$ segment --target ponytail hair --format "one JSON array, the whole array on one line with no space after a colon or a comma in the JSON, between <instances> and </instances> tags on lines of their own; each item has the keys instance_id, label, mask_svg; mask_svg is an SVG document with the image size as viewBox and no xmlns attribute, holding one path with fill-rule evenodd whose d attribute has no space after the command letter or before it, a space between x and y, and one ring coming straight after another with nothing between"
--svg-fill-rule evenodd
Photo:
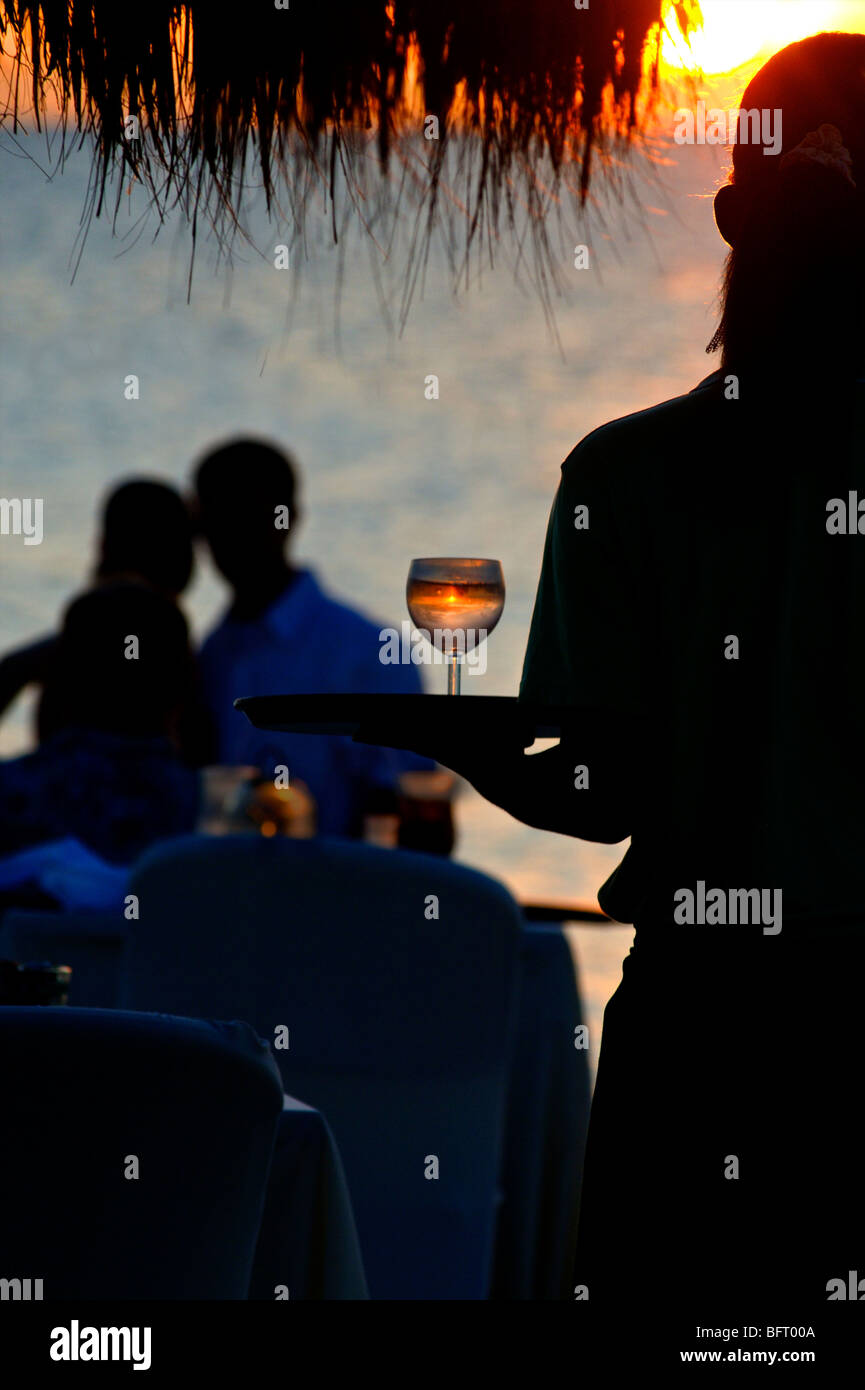
<instances>
[{"instance_id":1,"label":"ponytail hair","mask_svg":"<svg viewBox=\"0 0 865 1390\"><path fill-rule=\"evenodd\" d=\"M743 109L769 109L782 121L780 153L768 155L760 144L736 143L731 180L739 195L738 227L722 281L720 324L706 351L721 349L723 369L772 375L781 374L793 363L813 367L816 375L856 373L861 365L865 308L865 34L823 33L781 49L753 78L742 99Z\"/></svg>"}]
</instances>

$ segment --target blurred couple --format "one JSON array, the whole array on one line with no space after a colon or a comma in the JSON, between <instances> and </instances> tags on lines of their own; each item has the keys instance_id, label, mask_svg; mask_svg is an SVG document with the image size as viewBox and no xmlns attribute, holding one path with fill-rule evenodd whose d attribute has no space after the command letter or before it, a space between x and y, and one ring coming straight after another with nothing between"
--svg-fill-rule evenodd
<instances>
[{"instance_id":1,"label":"blurred couple","mask_svg":"<svg viewBox=\"0 0 865 1390\"><path fill-rule=\"evenodd\" d=\"M306 737L258 732L232 706L238 695L316 692L421 692L417 668L380 662L379 625L325 592L312 570L295 565L290 548L301 516L296 469L287 454L262 441L240 437L214 449L197 464L190 503L166 483L139 478L121 483L106 500L92 586L67 607L60 630L0 659L0 716L25 686L39 687L36 751L0 764L0 855L71 837L111 865L128 864L158 839L194 830L201 812L200 769L213 763L256 767L266 779L281 765L308 787L315 802L319 834L359 837L366 812L393 797L400 773L434 766L426 757L352 742L349 738ZM193 577L195 533L201 535L232 593L228 609L195 657L179 600Z\"/></svg>"}]
</instances>

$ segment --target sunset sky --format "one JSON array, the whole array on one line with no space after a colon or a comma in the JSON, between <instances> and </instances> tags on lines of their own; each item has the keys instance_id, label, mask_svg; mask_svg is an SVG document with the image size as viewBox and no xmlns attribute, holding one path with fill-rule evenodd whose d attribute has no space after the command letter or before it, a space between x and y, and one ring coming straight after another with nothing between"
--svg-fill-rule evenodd
<instances>
[{"instance_id":1,"label":"sunset sky","mask_svg":"<svg viewBox=\"0 0 865 1390\"><path fill-rule=\"evenodd\" d=\"M865 31L865 0L699 0L704 27L693 36L689 50L682 40L674 41L677 30L673 4L669 5L666 16L669 35L665 40L662 52L667 69L700 66L706 75L726 73L755 59L764 59L786 44L824 29Z\"/></svg>"},{"instance_id":2,"label":"sunset sky","mask_svg":"<svg viewBox=\"0 0 865 1390\"><path fill-rule=\"evenodd\" d=\"M506 251L470 295L453 296L447 268L431 263L429 292L418 300L398 345L387 337L361 244L345 278L336 351L329 248L312 242L298 303L273 289L272 261L251 251L238 256L229 276L204 246L192 300L187 304L187 244L180 216L156 238L136 232L145 195L131 190L115 238L109 217L93 224L74 284L71 271L91 160L87 147L68 160L61 177L45 179L39 141L31 139L32 163L8 142L0 216L7 360L5 446L46 492L50 529L39 562L3 573L5 617L10 640L23 642L46 630L82 579L92 549L95 501L121 473L153 473L186 487L192 458L216 437L245 429L288 441L301 462L307 505L300 557L321 560L328 585L390 622L404 617L405 574L412 555L467 553L499 556L506 568L507 609L491 643L484 693L512 694L518 681L548 513L562 459L581 436L606 421L688 390L715 365L703 351L716 326L715 299L725 252L712 220L711 197L723 175L728 151L713 147L673 148L649 170L634 162L645 215L624 226L625 208L594 234L595 274L580 278L557 309L558 347L531 292L515 283ZM691 50L666 40L659 125L671 125L685 65L705 74L698 91L713 105L732 108L755 67L779 47L822 29L865 31L865 0L703 0L704 29L693 36ZM525 896L588 901L621 855L618 849L541 835L468 795L459 807L462 859L498 875ZM626 948L629 929L584 929L581 941L583 984L594 1037ZM213 575L202 565L189 606L196 632L205 631L224 598ZM115 382L119 365L146 378L146 408L131 422ZM24 703L0 731L0 755L10 755L29 746L31 711ZM443 402L434 419L417 385L429 370L442 371ZM249 221L253 246L272 246L277 233L255 206Z\"/></svg>"}]
</instances>

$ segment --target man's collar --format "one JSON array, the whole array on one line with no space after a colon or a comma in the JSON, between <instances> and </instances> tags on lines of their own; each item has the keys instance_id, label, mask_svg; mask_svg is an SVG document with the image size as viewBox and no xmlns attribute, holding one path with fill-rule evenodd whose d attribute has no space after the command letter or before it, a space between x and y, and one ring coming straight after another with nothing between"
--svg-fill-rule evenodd
<instances>
[{"instance_id":1,"label":"man's collar","mask_svg":"<svg viewBox=\"0 0 865 1390\"><path fill-rule=\"evenodd\" d=\"M322 591L311 569L298 570L295 579L282 594L267 608L258 620L282 640L290 637L301 624L312 606L322 597Z\"/></svg>"}]
</instances>

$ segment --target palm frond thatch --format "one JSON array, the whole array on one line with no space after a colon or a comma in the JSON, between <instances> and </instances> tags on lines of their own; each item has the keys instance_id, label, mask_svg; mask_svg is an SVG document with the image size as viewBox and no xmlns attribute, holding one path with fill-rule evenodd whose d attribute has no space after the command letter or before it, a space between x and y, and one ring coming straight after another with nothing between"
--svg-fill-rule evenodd
<instances>
[{"instance_id":1,"label":"palm frond thatch","mask_svg":"<svg viewBox=\"0 0 865 1390\"><path fill-rule=\"evenodd\" d=\"M131 178L142 182L160 215L179 203L196 226L201 220L229 234L241 226L244 187L254 179L302 238L306 208L316 198L329 212L334 238L355 214L385 248L393 231L393 216L405 196L413 198L420 242L455 211L465 230L465 243L498 236L502 209L510 225L521 208L536 240L564 185L582 204L592 178L592 154L609 140L626 142L638 121L641 88L656 79L662 0L590 0L586 10L567 0L357 0L289 0L289 8L277 8L278 0L247 0L239 10L213 0L132 0L0 0L0 30L12 69L2 121L15 125L26 99L40 124L55 103L63 129L94 136L96 157L90 212L99 216L112 185L118 193ZM675 9L684 31L699 17L695 0L684 0ZM438 121L437 139L424 139L424 120L431 115Z\"/></svg>"}]
</instances>

